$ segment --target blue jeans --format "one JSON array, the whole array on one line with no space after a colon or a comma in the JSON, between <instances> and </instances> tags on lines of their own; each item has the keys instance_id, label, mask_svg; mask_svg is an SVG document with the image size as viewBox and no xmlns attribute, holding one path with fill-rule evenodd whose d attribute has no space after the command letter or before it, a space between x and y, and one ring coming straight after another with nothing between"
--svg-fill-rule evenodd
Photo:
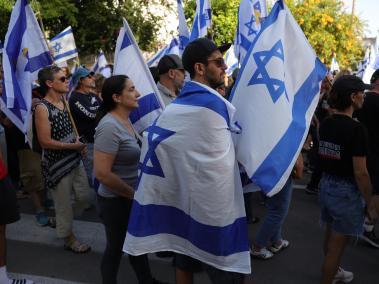
<instances>
[{"instance_id":1,"label":"blue jeans","mask_svg":"<svg viewBox=\"0 0 379 284\"><path fill-rule=\"evenodd\" d=\"M363 231L363 226L365 214L364 213L364 204L361 193L359 191L353 178L349 179L336 176L330 175L324 173L320 182L320 188L319 201L321 209L321 221L330 225L333 231L345 235L359 236Z\"/></svg>"},{"instance_id":2,"label":"blue jeans","mask_svg":"<svg viewBox=\"0 0 379 284\"><path fill-rule=\"evenodd\" d=\"M282 226L287 215L289 208L292 195L292 180L290 177L285 184L280 192L273 196L266 199L266 203L267 213L265 218L256 236L255 240L255 244L260 247L266 247L277 242L282 239Z\"/></svg>"}]
</instances>

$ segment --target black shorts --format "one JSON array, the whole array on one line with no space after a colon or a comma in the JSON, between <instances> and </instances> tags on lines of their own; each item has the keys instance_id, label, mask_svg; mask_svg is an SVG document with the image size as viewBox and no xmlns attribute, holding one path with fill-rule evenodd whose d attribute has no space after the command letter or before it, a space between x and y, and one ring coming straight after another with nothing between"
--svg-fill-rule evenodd
<instances>
[{"instance_id":1,"label":"black shorts","mask_svg":"<svg viewBox=\"0 0 379 284\"><path fill-rule=\"evenodd\" d=\"M7 175L4 179L0 180L0 225L4 225L14 223L20 219L19 209L16 196L16 189L13 183Z\"/></svg>"}]
</instances>

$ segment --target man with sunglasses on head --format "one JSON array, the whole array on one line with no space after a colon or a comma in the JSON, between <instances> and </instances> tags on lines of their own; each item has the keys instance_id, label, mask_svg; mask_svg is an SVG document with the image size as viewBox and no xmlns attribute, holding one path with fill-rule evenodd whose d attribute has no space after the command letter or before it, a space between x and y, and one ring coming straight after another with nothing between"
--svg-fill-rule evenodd
<instances>
[{"instance_id":1,"label":"man with sunglasses on head","mask_svg":"<svg viewBox=\"0 0 379 284\"><path fill-rule=\"evenodd\" d=\"M67 95L69 83L62 70L56 66L49 66L40 70L38 74L38 79L40 86L40 91L44 97L35 108L35 123L38 140L42 149L42 157L41 166L46 188L51 191L55 206L56 220L56 230L58 238L64 239L64 249L77 253L84 253L90 251L90 246L79 242L73 232L72 228L74 213L71 197L72 192L76 202L75 210L79 215L88 204L89 194L89 187L84 168L79 154L85 149L85 145L76 136L74 130L66 105L63 100L63 96Z\"/></svg>"},{"instance_id":2,"label":"man with sunglasses on head","mask_svg":"<svg viewBox=\"0 0 379 284\"><path fill-rule=\"evenodd\" d=\"M174 100L179 93L182 88L184 84L185 73L183 65L181 60L179 56L174 54L169 54L162 57L157 66L159 74L159 81L157 84L158 90L160 91L161 97L163 101L166 106Z\"/></svg>"},{"instance_id":3,"label":"man with sunglasses on head","mask_svg":"<svg viewBox=\"0 0 379 284\"><path fill-rule=\"evenodd\" d=\"M82 157L88 180L90 185L92 185L93 159L93 147L96 122L96 116L101 103L100 99L93 91L95 88L95 82L94 73L83 67L79 67L72 76L72 84L75 89L70 95L69 102L70 110L80 136L81 141L86 144L87 151Z\"/></svg>"}]
</instances>

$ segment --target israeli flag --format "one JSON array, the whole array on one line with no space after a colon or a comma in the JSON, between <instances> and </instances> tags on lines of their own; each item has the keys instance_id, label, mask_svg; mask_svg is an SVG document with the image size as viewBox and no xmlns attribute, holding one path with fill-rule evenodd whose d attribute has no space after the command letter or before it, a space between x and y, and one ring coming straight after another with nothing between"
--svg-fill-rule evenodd
<instances>
[{"instance_id":1,"label":"israeli flag","mask_svg":"<svg viewBox=\"0 0 379 284\"><path fill-rule=\"evenodd\" d=\"M238 22L234 45L235 47L235 52L236 56L241 64L242 64L245 57L254 39L259 32L261 27L261 20L267 16L267 10L266 1L262 0L241 0L240 5L238 11Z\"/></svg>"},{"instance_id":2,"label":"israeli flag","mask_svg":"<svg viewBox=\"0 0 379 284\"><path fill-rule=\"evenodd\" d=\"M138 185L134 198L124 249L128 254L137 255L161 251L172 251L192 257L222 270L244 273L251 273L247 228L242 187L231 134L232 122L235 108L214 90L197 82L190 81L186 83L177 99L168 105L160 117L144 132L139 170Z\"/></svg>"},{"instance_id":3,"label":"israeli flag","mask_svg":"<svg viewBox=\"0 0 379 284\"><path fill-rule=\"evenodd\" d=\"M175 54L179 56L181 56L180 53L180 43L178 39L177 38L173 38L170 43L160 50L151 58L147 61L147 65L150 67L158 65L158 64L160 60L164 55L171 54Z\"/></svg>"},{"instance_id":4,"label":"israeli flag","mask_svg":"<svg viewBox=\"0 0 379 284\"><path fill-rule=\"evenodd\" d=\"M3 111L6 115L22 132L26 134L29 128L31 108L31 102L32 82L36 80L40 69L52 63L52 59L50 55L48 47L34 14L27 0L18 0L13 8L7 33L5 38L2 63L4 75L3 82L3 93L1 97L0 102Z\"/></svg>"},{"instance_id":5,"label":"israeli flag","mask_svg":"<svg viewBox=\"0 0 379 284\"><path fill-rule=\"evenodd\" d=\"M211 14L212 16L211 7L211 1L209 0L196 0L196 11L189 42L190 41L192 41L198 38L204 37L208 34L207 33L208 28L211 28L212 23L211 20Z\"/></svg>"},{"instance_id":6,"label":"israeli flag","mask_svg":"<svg viewBox=\"0 0 379 284\"><path fill-rule=\"evenodd\" d=\"M226 75L229 76L231 76L234 70L239 67L239 63L237 57L235 56L234 47L232 44L231 46L227 51L225 54L225 62L228 67L226 71Z\"/></svg>"},{"instance_id":7,"label":"israeli flag","mask_svg":"<svg viewBox=\"0 0 379 284\"><path fill-rule=\"evenodd\" d=\"M95 62L91 69L94 73L98 73L103 75L105 78L109 78L112 74L111 73L111 69L108 65L104 52L101 49L100 52L98 56L96 57Z\"/></svg>"},{"instance_id":8,"label":"israeli flag","mask_svg":"<svg viewBox=\"0 0 379 284\"><path fill-rule=\"evenodd\" d=\"M237 159L244 167L251 181L259 186L266 195L272 196L281 190L290 175L299 153L306 138L311 120L319 99L320 84L326 73L326 67L320 62L299 26L282 0L278 0L275 4L270 14L263 23L261 30L255 38L243 64L230 100L237 110L235 119L242 129L242 133L235 136Z\"/></svg>"},{"instance_id":9,"label":"israeli flag","mask_svg":"<svg viewBox=\"0 0 379 284\"><path fill-rule=\"evenodd\" d=\"M183 5L183 1L181 0L177 0L178 15L179 21L179 55L181 56L185 48L189 41L190 36L188 28L185 17Z\"/></svg>"},{"instance_id":10,"label":"israeli flag","mask_svg":"<svg viewBox=\"0 0 379 284\"><path fill-rule=\"evenodd\" d=\"M58 63L66 61L73 58L78 57L78 51L77 51L72 29L71 26L67 27L67 28L50 40L49 45L53 53L53 55L55 63Z\"/></svg>"},{"instance_id":11,"label":"israeli flag","mask_svg":"<svg viewBox=\"0 0 379 284\"><path fill-rule=\"evenodd\" d=\"M147 66L136 42L132 32L126 20L123 18L123 28L121 28L116 45L114 64L114 75L124 74L128 76L134 83L137 89L141 95L139 99L139 107L130 114L130 119L135 128L139 132L141 132L151 125L156 118L160 115L164 106L158 90L153 78Z\"/></svg>"},{"instance_id":12,"label":"israeli flag","mask_svg":"<svg viewBox=\"0 0 379 284\"><path fill-rule=\"evenodd\" d=\"M375 72L376 63L377 59L377 53L375 48L376 44L372 45L371 44L370 48L367 66L364 71L363 74L362 80L366 83L368 84L370 83L372 74ZM379 69L379 66L378 67Z\"/></svg>"},{"instance_id":13,"label":"israeli flag","mask_svg":"<svg viewBox=\"0 0 379 284\"><path fill-rule=\"evenodd\" d=\"M364 59L362 60L358 63L358 67L356 72L356 76L360 77L358 78L363 78L364 73L369 63L370 54L370 50L371 49L367 48L365 54Z\"/></svg>"},{"instance_id":14,"label":"israeli flag","mask_svg":"<svg viewBox=\"0 0 379 284\"><path fill-rule=\"evenodd\" d=\"M340 70L339 64L338 63L335 57L333 55L332 61L330 67L330 71L331 73L335 72L339 72Z\"/></svg>"}]
</instances>

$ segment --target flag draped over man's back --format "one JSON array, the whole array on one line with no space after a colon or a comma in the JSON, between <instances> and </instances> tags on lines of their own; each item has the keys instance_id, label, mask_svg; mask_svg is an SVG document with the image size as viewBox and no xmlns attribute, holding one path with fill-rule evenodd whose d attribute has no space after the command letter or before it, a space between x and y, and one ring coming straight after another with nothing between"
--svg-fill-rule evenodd
<instances>
[{"instance_id":1,"label":"flag draped over man's back","mask_svg":"<svg viewBox=\"0 0 379 284\"><path fill-rule=\"evenodd\" d=\"M211 21L212 14L211 9L211 4L210 0L196 0L196 9L195 16L190 37L190 41L192 41L198 38L205 37L207 34L207 30L209 27L210 29L212 24Z\"/></svg>"},{"instance_id":2,"label":"flag draped over man's back","mask_svg":"<svg viewBox=\"0 0 379 284\"><path fill-rule=\"evenodd\" d=\"M326 73L326 68L319 60L303 33L283 1L278 0L263 24L261 30L254 41L241 68L234 91L230 100L237 110L235 119L242 129L242 134L235 136L237 159L244 167L250 179L263 190L266 195L271 196L281 190L290 174L307 135L311 118L318 103L320 84Z\"/></svg>"},{"instance_id":3,"label":"flag draped over man's back","mask_svg":"<svg viewBox=\"0 0 379 284\"><path fill-rule=\"evenodd\" d=\"M159 92L150 72L144 60L130 28L126 20L123 19L124 26L121 29L117 41L116 46L113 75L123 74L128 76L134 83L137 89L141 95L139 99L139 107L130 114L130 119L135 128L138 132L142 132L146 128L152 124L162 111L164 105L160 97Z\"/></svg>"},{"instance_id":4,"label":"flag draped over man's back","mask_svg":"<svg viewBox=\"0 0 379 284\"><path fill-rule=\"evenodd\" d=\"M241 0L240 5L238 11L238 21L236 34L234 43L236 56L242 65L244 58L250 47L255 37L258 33L261 27L261 19L267 17L267 12L266 1L262 0Z\"/></svg>"},{"instance_id":5,"label":"flag draped over man's back","mask_svg":"<svg viewBox=\"0 0 379 284\"><path fill-rule=\"evenodd\" d=\"M6 115L23 133L27 132L30 123L32 82L37 79L38 71L42 68L52 63L52 59L50 55L49 50L34 14L27 0L18 0L15 5L12 12L8 29L5 39L3 57L3 65L4 77L3 79L4 87L0 102Z\"/></svg>"},{"instance_id":6,"label":"flag draped over man's back","mask_svg":"<svg viewBox=\"0 0 379 284\"><path fill-rule=\"evenodd\" d=\"M70 59L74 58L78 56L78 51L77 51L72 29L70 25L60 33L50 40L49 45L50 46L52 51L53 51L53 55L55 63L59 63L64 62Z\"/></svg>"},{"instance_id":7,"label":"flag draped over man's back","mask_svg":"<svg viewBox=\"0 0 379 284\"><path fill-rule=\"evenodd\" d=\"M235 108L214 90L202 84L191 81L186 83L177 99L167 106L165 110L153 125L144 133L137 190L135 194L124 249L128 253L134 255L160 251L172 251L187 255L223 270L250 274L250 260L248 244L246 218L243 203L243 193L230 130Z\"/></svg>"}]
</instances>

